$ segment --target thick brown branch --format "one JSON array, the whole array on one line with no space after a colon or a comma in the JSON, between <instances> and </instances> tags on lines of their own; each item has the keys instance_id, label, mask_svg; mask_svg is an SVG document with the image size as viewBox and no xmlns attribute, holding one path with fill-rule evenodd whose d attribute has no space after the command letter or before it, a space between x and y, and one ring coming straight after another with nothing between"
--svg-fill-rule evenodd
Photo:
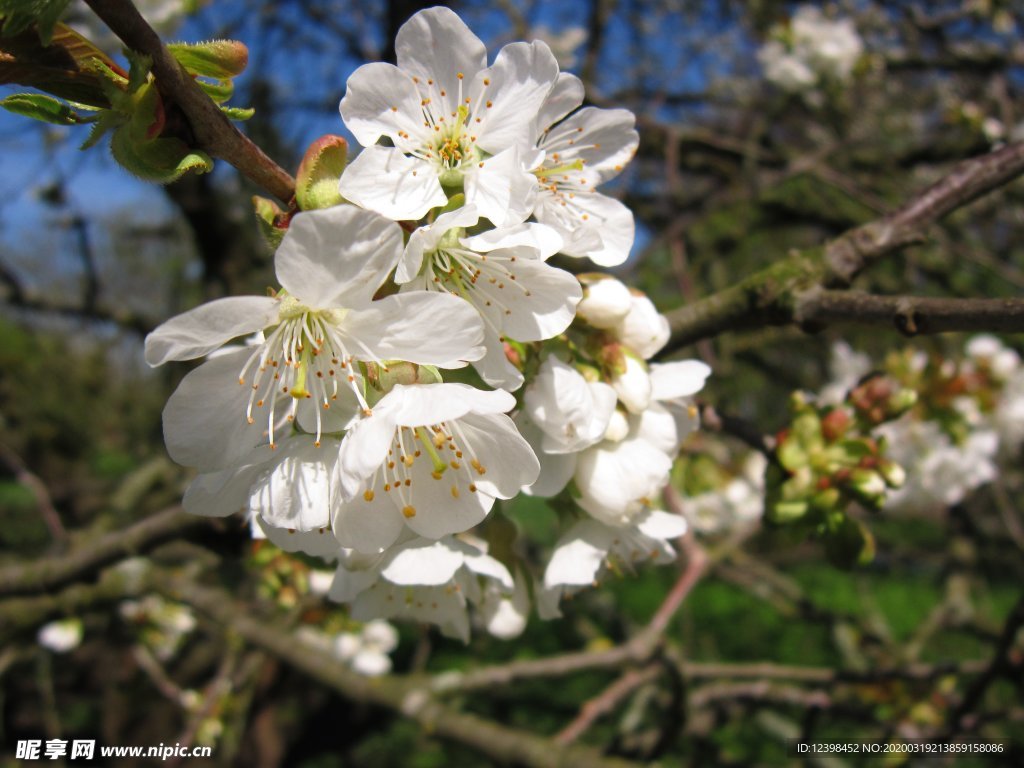
<instances>
[{"instance_id":1,"label":"thick brown branch","mask_svg":"<svg viewBox=\"0 0 1024 768\"><path fill-rule=\"evenodd\" d=\"M356 674L335 658L295 636L253 616L250 611L236 604L228 592L198 586L183 579L172 579L162 589L169 596L187 603L202 611L226 630L236 634L255 646L264 649L291 666L352 700L382 707L415 720L429 733L461 743L504 764L516 764L538 768L560 768L566 766L592 766L596 768L637 768L637 763L603 756L598 750L577 745L559 746L551 740L452 709L437 702L427 690L412 682L386 677L371 679Z\"/></svg>"},{"instance_id":2,"label":"thick brown branch","mask_svg":"<svg viewBox=\"0 0 1024 768\"><path fill-rule=\"evenodd\" d=\"M176 537L191 529L210 524L207 519L185 513L177 506L153 515L123 530L109 533L91 541L87 537L80 546L75 547L66 555L41 559L28 564L0 568L0 597L48 592L83 578L120 559L144 553L161 543Z\"/></svg>"},{"instance_id":3,"label":"thick brown branch","mask_svg":"<svg viewBox=\"0 0 1024 768\"><path fill-rule=\"evenodd\" d=\"M200 149L231 164L253 182L288 204L294 196L294 179L237 129L214 102L203 92L193 79L177 62L154 31L129 0L85 0L90 7L129 48L149 56L158 87L165 99L179 107L188 120Z\"/></svg>"},{"instance_id":4,"label":"thick brown branch","mask_svg":"<svg viewBox=\"0 0 1024 768\"><path fill-rule=\"evenodd\" d=\"M794 322L821 325L847 322L894 327L907 336L958 331L1024 332L1024 298L993 299L938 298L903 296L881 296L857 292L826 290L815 288L796 297L793 315Z\"/></svg>"}]
</instances>

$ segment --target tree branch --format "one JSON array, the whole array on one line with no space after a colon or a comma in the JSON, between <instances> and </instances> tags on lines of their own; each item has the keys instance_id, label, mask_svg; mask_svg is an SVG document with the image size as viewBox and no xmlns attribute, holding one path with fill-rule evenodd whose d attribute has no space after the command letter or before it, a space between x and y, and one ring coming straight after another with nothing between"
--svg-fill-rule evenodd
<instances>
[{"instance_id":1,"label":"tree branch","mask_svg":"<svg viewBox=\"0 0 1024 768\"><path fill-rule=\"evenodd\" d=\"M901 333L908 336L956 331L969 331L1024 332L1024 298L989 299L940 298L903 296L881 296L857 292L834 291L815 288L796 296L793 313L793 321L799 323L828 324L848 322L895 327Z\"/></svg>"},{"instance_id":2,"label":"tree branch","mask_svg":"<svg viewBox=\"0 0 1024 768\"><path fill-rule=\"evenodd\" d=\"M254 646L261 648L351 700L379 706L416 721L429 733L461 743L505 764L520 764L534 768L560 768L577 765L598 768L638 768L637 763L604 756L596 749L575 745L561 746L551 740L500 725L477 716L456 711L437 702L426 689L414 682L385 676L369 679L349 670L342 662L298 637L252 615L251 611L237 604L227 591L198 586L185 579L169 578L158 587L170 598L188 603L210 617L226 630L235 633Z\"/></svg>"},{"instance_id":3,"label":"tree branch","mask_svg":"<svg viewBox=\"0 0 1024 768\"><path fill-rule=\"evenodd\" d=\"M92 534L76 537L83 543L64 556L44 558L28 564L0 568L0 597L43 593L57 589L89 575L122 558L140 554L191 529L210 524L208 519L183 512L180 507L172 507L149 517L125 529L104 535L91 542Z\"/></svg>"},{"instance_id":4,"label":"tree branch","mask_svg":"<svg viewBox=\"0 0 1024 768\"><path fill-rule=\"evenodd\" d=\"M798 296L817 286L845 287L863 270L881 258L907 245L920 241L928 227L944 216L1024 173L1024 143L1014 143L988 154L961 162L945 177L920 193L896 212L849 231L822 248L793 251L785 258L725 289L667 314L672 332L666 352L725 331L794 323Z\"/></svg>"},{"instance_id":5,"label":"tree branch","mask_svg":"<svg viewBox=\"0 0 1024 768\"><path fill-rule=\"evenodd\" d=\"M231 164L250 180L286 203L290 203L294 195L294 179L233 125L220 109L202 90L165 47L159 37L129 0L85 0L98 17L131 49L149 56L158 88L167 101L178 106L186 117L199 147L213 156Z\"/></svg>"}]
</instances>

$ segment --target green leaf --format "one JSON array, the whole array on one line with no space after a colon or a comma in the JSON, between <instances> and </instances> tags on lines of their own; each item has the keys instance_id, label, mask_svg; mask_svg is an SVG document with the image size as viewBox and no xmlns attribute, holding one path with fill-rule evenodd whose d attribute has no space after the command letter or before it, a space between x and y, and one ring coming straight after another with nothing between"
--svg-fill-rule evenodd
<instances>
[{"instance_id":1,"label":"green leaf","mask_svg":"<svg viewBox=\"0 0 1024 768\"><path fill-rule=\"evenodd\" d=\"M0 15L2 19L0 26L0 35L9 36L25 32L34 25L40 41L46 46L50 43L56 23L68 4L70 0L0 0Z\"/></svg>"},{"instance_id":2,"label":"green leaf","mask_svg":"<svg viewBox=\"0 0 1024 768\"><path fill-rule=\"evenodd\" d=\"M65 103L55 98L42 94L24 93L9 96L0 101L0 106L13 113L44 122L59 125L72 125L91 120L77 114Z\"/></svg>"},{"instance_id":3,"label":"green leaf","mask_svg":"<svg viewBox=\"0 0 1024 768\"><path fill-rule=\"evenodd\" d=\"M167 46L170 52L189 73L221 80L229 79L242 73L248 64L248 49L242 42L227 40L216 40L196 44L172 43Z\"/></svg>"},{"instance_id":4,"label":"green leaf","mask_svg":"<svg viewBox=\"0 0 1024 768\"><path fill-rule=\"evenodd\" d=\"M259 227L261 232L272 249L276 250L283 239L287 226L282 224L288 220L284 211L272 200L255 195L252 200Z\"/></svg>"},{"instance_id":5,"label":"green leaf","mask_svg":"<svg viewBox=\"0 0 1024 768\"><path fill-rule=\"evenodd\" d=\"M103 88L102 78L90 64L98 60L110 71L120 75L126 75L121 68L102 51L66 25L58 24L55 28L51 45L43 46L34 32L25 32L13 37L0 37L0 84L16 84L36 88L61 98L98 108L110 107L110 100Z\"/></svg>"},{"instance_id":6,"label":"green leaf","mask_svg":"<svg viewBox=\"0 0 1024 768\"><path fill-rule=\"evenodd\" d=\"M873 535L863 524L847 516L843 516L841 520L831 525L824 541L826 553L830 561L839 567L848 568L869 563L873 560L875 553L875 543Z\"/></svg>"}]
</instances>

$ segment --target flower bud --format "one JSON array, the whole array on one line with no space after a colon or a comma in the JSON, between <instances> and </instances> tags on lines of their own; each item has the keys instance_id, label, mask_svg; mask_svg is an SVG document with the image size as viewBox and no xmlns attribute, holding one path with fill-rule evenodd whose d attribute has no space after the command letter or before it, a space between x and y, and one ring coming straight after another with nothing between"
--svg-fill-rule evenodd
<instances>
[{"instance_id":1,"label":"flower bud","mask_svg":"<svg viewBox=\"0 0 1024 768\"><path fill-rule=\"evenodd\" d=\"M608 329L613 328L624 320L631 307L631 296L627 287L615 278L597 275L580 275L580 279L584 287L583 297L577 307L577 316L595 328Z\"/></svg>"},{"instance_id":2,"label":"flower bud","mask_svg":"<svg viewBox=\"0 0 1024 768\"><path fill-rule=\"evenodd\" d=\"M626 416L621 409L616 408L612 413L609 423L604 435L604 439L614 442L619 442L625 438L629 431L629 424Z\"/></svg>"},{"instance_id":3,"label":"flower bud","mask_svg":"<svg viewBox=\"0 0 1024 768\"><path fill-rule=\"evenodd\" d=\"M636 414L643 412L650 404L652 389L650 377L644 363L629 354L624 354L624 370L612 376L611 383L620 401L629 412Z\"/></svg>"},{"instance_id":4,"label":"flower bud","mask_svg":"<svg viewBox=\"0 0 1024 768\"><path fill-rule=\"evenodd\" d=\"M641 293L632 293L631 304L628 314L616 328L615 332L620 341L631 349L644 360L649 359L665 346L670 336L670 329L668 319L658 311L649 298Z\"/></svg>"}]
</instances>

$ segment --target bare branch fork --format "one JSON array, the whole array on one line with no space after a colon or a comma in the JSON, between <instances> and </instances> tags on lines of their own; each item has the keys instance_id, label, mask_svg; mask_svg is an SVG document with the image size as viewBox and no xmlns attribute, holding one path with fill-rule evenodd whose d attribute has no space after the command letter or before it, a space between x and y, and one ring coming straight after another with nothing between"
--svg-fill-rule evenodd
<instances>
[{"instance_id":1,"label":"bare branch fork","mask_svg":"<svg viewBox=\"0 0 1024 768\"><path fill-rule=\"evenodd\" d=\"M216 104L210 99L170 53L157 34L129 0L85 0L91 9L129 48L150 57L157 85L161 93L169 102L178 106L186 117L200 149L231 164L250 180L286 203L290 203L294 195L295 180L233 125Z\"/></svg>"},{"instance_id":2,"label":"bare branch fork","mask_svg":"<svg viewBox=\"0 0 1024 768\"><path fill-rule=\"evenodd\" d=\"M896 212L849 231L822 248L794 252L730 287L667 314L673 334L667 349L672 350L725 331L830 319L853 319L851 299L840 299L834 290L822 294L822 289L845 288L862 271L885 256L923 239L928 228L941 218L1024 174L1024 143L1016 143L979 157L960 162L947 176L918 194ZM891 323L905 332L915 333L982 329L1024 331L1019 299L999 307L982 303L965 304L946 299L919 299L908 297L877 297L862 301L858 308L870 309L867 321ZM913 304L910 315L903 309Z\"/></svg>"}]
</instances>

